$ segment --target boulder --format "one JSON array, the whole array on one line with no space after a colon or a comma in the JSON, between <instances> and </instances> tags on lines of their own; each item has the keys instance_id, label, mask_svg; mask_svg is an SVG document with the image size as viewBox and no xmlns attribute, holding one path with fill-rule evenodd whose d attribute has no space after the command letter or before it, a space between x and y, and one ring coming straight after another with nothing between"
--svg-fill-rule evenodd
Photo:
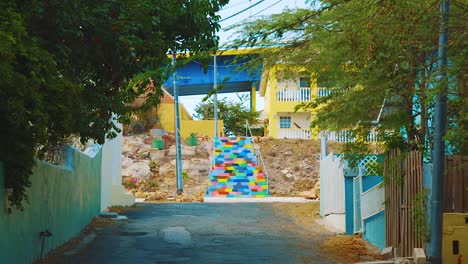
<instances>
[{"instance_id":1,"label":"boulder","mask_svg":"<svg viewBox=\"0 0 468 264\"><path fill-rule=\"evenodd\" d=\"M152 148L149 150L150 158L153 162L154 161L162 160L165 156L165 150L161 150L154 148Z\"/></svg>"},{"instance_id":2,"label":"boulder","mask_svg":"<svg viewBox=\"0 0 468 264\"><path fill-rule=\"evenodd\" d=\"M182 157L193 156L195 155L195 151L196 147L194 146L190 146L182 145L182 152L181 150ZM170 146L168 152L167 150L167 155L170 156L176 156L176 146L174 145L172 146Z\"/></svg>"},{"instance_id":3,"label":"boulder","mask_svg":"<svg viewBox=\"0 0 468 264\"><path fill-rule=\"evenodd\" d=\"M299 193L300 195L301 196L307 199L317 199L317 197L314 191L312 190L308 190L310 191L303 191Z\"/></svg>"},{"instance_id":4,"label":"boulder","mask_svg":"<svg viewBox=\"0 0 468 264\"><path fill-rule=\"evenodd\" d=\"M122 176L130 176L138 178L148 178L152 175L149 164L150 164L149 160L141 160L131 164L127 167L123 169L122 170Z\"/></svg>"}]
</instances>

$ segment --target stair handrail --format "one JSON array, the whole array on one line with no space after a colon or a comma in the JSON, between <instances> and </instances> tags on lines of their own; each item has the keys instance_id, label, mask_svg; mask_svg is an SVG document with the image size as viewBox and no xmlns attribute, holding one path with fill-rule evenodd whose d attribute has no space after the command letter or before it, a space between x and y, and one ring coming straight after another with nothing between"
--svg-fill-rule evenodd
<instances>
[{"instance_id":1,"label":"stair handrail","mask_svg":"<svg viewBox=\"0 0 468 264\"><path fill-rule=\"evenodd\" d=\"M244 120L246 121L245 127L246 125L246 138L249 138L248 134L250 133L250 137L254 148L257 161L258 163L259 161L262 167L267 183L269 183L268 178L268 174L267 169L264 162L261 151L260 150L260 146L258 146L255 142L248 120ZM267 192L268 196L270 194L269 189L269 184L268 184Z\"/></svg>"}]
</instances>

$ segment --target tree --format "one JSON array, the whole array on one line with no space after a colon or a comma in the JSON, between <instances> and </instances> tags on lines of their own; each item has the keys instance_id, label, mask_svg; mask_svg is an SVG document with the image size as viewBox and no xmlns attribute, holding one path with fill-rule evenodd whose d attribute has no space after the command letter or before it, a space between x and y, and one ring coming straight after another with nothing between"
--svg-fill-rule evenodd
<instances>
[{"instance_id":1,"label":"tree","mask_svg":"<svg viewBox=\"0 0 468 264\"><path fill-rule=\"evenodd\" d=\"M251 111L242 103L246 101L246 96L239 96L240 102L235 102L229 101L225 98L218 101L218 113L219 111L218 119L223 120L224 126L224 133L229 136L239 136L245 134L245 129L246 119L250 125L258 124L259 112ZM196 113L194 117L202 120L213 119L214 117L214 102L211 98L207 101L199 104L194 108Z\"/></svg>"},{"instance_id":2,"label":"tree","mask_svg":"<svg viewBox=\"0 0 468 264\"><path fill-rule=\"evenodd\" d=\"M118 130L111 121L113 113L119 116L119 121L125 121L134 109L126 105L144 92L148 97L143 107L157 105L162 92L159 87L173 70L166 53L169 49L175 51L206 52L217 47L218 39L215 34L219 29L219 18L215 13L229 0L201 0L197 1L181 0L160 1L154 0L138 0L70 1L50 0L16 1L8 0L0 2L0 71L2 76L0 83L0 132L2 139L0 146L0 158L5 168L5 187L12 190L10 200L13 206L20 209L30 183L29 178L36 158L42 159L63 144L71 134L79 135L83 142L92 139L102 144L106 137L112 138ZM147 92L148 83L155 83L151 91Z\"/></svg>"},{"instance_id":3,"label":"tree","mask_svg":"<svg viewBox=\"0 0 468 264\"><path fill-rule=\"evenodd\" d=\"M234 47L244 45L266 47L281 42L281 46L266 50L258 61L268 67L279 62L303 67L316 76L320 86L329 86L333 92L328 96L300 106L315 113L314 126L320 129L338 130L343 129L352 129L355 135L362 138L374 125L383 102L388 110L380 121L380 131L393 130L397 135L398 141L408 149L429 149L432 132L430 127L433 108L433 97L438 91L438 82L435 83L440 15L439 8L440 1L343 0L313 1L317 8L313 9L286 10L285 12L242 24L239 29L240 38L234 43ZM450 135L459 142L465 138L466 147L466 113L461 110L463 103L453 104L458 100L466 100L457 93L466 84L466 50L464 38L466 34L466 19L463 12L467 7L463 1L452 1L452 11L450 21L449 62L451 60L449 82L453 109ZM457 152L461 152L463 145L453 141L452 146L458 146ZM387 142L389 146L396 143L388 137Z\"/></svg>"}]
</instances>

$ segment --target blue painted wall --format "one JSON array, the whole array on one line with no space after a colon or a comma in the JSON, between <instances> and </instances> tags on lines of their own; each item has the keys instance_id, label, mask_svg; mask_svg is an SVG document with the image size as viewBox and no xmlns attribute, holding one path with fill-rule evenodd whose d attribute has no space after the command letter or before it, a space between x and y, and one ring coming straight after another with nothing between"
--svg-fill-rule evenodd
<instances>
[{"instance_id":1,"label":"blue painted wall","mask_svg":"<svg viewBox=\"0 0 468 264\"><path fill-rule=\"evenodd\" d=\"M350 176L348 177L344 177L345 183L345 204L346 234L350 235L354 233L354 208L353 191L354 193L353 186L353 180L355 177ZM362 176L363 193L383 181L383 176Z\"/></svg>"},{"instance_id":2,"label":"blue painted wall","mask_svg":"<svg viewBox=\"0 0 468 264\"><path fill-rule=\"evenodd\" d=\"M386 231L385 210L375 215L368 218L364 220L364 228L365 232L364 235L364 239L376 246L382 249L386 247Z\"/></svg>"},{"instance_id":3,"label":"blue painted wall","mask_svg":"<svg viewBox=\"0 0 468 264\"><path fill-rule=\"evenodd\" d=\"M91 157L73 148L69 148L66 155L64 164L59 166L44 162L38 161L31 176L32 187L28 190L29 203L24 205L24 211L15 211L8 215L2 206L0 213L0 263L29 264L36 260L40 257L42 241L38 233L47 229L51 231L52 236L44 240L44 255L80 233L83 228L100 212L101 184L101 169L102 155L100 150ZM3 182L3 174L0 170L0 182ZM3 191L3 183L0 187L0 195ZM4 201L0 199L2 205Z\"/></svg>"},{"instance_id":4,"label":"blue painted wall","mask_svg":"<svg viewBox=\"0 0 468 264\"><path fill-rule=\"evenodd\" d=\"M354 233L354 213L353 192L353 181L354 177L345 177L345 208L346 230L346 234L351 235Z\"/></svg>"}]
</instances>

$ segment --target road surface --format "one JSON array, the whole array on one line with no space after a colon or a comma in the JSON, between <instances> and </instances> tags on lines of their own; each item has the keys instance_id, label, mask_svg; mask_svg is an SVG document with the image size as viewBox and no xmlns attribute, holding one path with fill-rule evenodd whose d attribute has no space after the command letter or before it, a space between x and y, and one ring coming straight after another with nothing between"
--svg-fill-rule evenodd
<instances>
[{"instance_id":1,"label":"road surface","mask_svg":"<svg viewBox=\"0 0 468 264\"><path fill-rule=\"evenodd\" d=\"M157 204L143 203L137 205L142 208L126 211L127 220L121 220L116 224L103 226L87 237L88 243L75 246L74 249L63 252L50 263L130 263L134 264L157 263L338 263L329 256L320 252L320 246L326 235L324 229L317 225L317 229L297 225L289 217L277 213L271 204L247 203L163 203Z\"/></svg>"}]
</instances>

